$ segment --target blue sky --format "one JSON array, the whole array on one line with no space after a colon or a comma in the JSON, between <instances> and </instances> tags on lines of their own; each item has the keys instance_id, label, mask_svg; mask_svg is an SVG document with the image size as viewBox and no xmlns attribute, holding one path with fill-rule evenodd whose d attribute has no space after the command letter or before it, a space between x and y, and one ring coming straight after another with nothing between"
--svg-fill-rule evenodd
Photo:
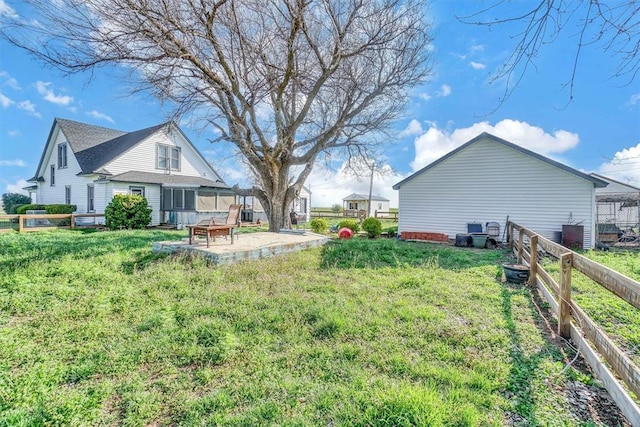
<instances>
[{"instance_id":1,"label":"blue sky","mask_svg":"<svg viewBox=\"0 0 640 427\"><path fill-rule=\"evenodd\" d=\"M554 43L544 47L535 63L506 102L498 104L504 90L503 82L489 85L489 80L514 47L508 29L479 27L460 23L454 16L468 14L480 7L478 1L433 1L430 13L435 29L433 47L433 74L428 82L416 89L403 118L397 122L394 134L378 163L384 174L374 178L374 193L389 198L392 206L397 206L397 194L392 185L472 138L485 131L586 172L597 172L640 187L640 77L634 82L611 78L617 60L597 47L583 50L579 60L573 101L569 103L569 91L562 86L569 80L576 45L575 30L569 27ZM90 80L88 75L64 76L58 71L42 65L16 48L0 40L0 192L20 192L34 174L54 118L58 117L128 131L145 128L165 121L169 110L152 98L139 93L133 96L106 70L97 72ZM368 193L369 181L343 173L340 162L328 169L320 163L306 184L312 190L312 206L330 206L353 192ZM241 183L246 175L236 158L228 156L226 150L207 141L214 136L211 130L191 129L187 123L180 123L182 129L229 184ZM15 12L15 2L0 0L0 14Z\"/></svg>"}]
</instances>

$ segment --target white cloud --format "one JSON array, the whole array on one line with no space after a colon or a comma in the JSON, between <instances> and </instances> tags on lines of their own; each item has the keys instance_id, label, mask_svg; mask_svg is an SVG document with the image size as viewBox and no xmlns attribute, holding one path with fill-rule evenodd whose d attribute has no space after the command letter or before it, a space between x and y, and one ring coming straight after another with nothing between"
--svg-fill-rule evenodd
<instances>
[{"instance_id":1,"label":"white cloud","mask_svg":"<svg viewBox=\"0 0 640 427\"><path fill-rule=\"evenodd\" d=\"M640 93L639 93L631 96L629 101L628 102L629 105L636 105L640 100Z\"/></svg>"},{"instance_id":2,"label":"white cloud","mask_svg":"<svg viewBox=\"0 0 640 427\"><path fill-rule=\"evenodd\" d=\"M20 159L14 159L16 160L0 160L0 166L11 166L24 167L28 165L22 160Z\"/></svg>"},{"instance_id":3,"label":"white cloud","mask_svg":"<svg viewBox=\"0 0 640 427\"><path fill-rule=\"evenodd\" d=\"M437 95L441 97L446 97L450 95L451 93L451 88L449 85L445 84L443 84L439 92L437 92Z\"/></svg>"},{"instance_id":4,"label":"white cloud","mask_svg":"<svg viewBox=\"0 0 640 427\"><path fill-rule=\"evenodd\" d=\"M328 169L319 164L314 167L314 169L305 184L312 191L311 200L311 206L316 207L329 207L334 204L338 204L342 205L342 199L352 193L369 194L370 175L362 176L360 180L347 170L344 163L337 171ZM386 198L390 200L390 207L398 207L398 195L397 191L393 190L392 186L406 177L406 176L393 171L389 165L385 164L379 167L381 174L376 173L373 180L372 195L378 195Z\"/></svg>"},{"instance_id":5,"label":"white cloud","mask_svg":"<svg viewBox=\"0 0 640 427\"><path fill-rule=\"evenodd\" d=\"M74 98L70 96L66 95L56 95L49 87L51 84L51 82L36 81L36 88L39 94L43 96L46 101L53 103L57 105L66 106L73 102Z\"/></svg>"},{"instance_id":6,"label":"white cloud","mask_svg":"<svg viewBox=\"0 0 640 427\"><path fill-rule=\"evenodd\" d=\"M4 0L0 0L0 16L6 16L12 18L17 18L18 16L14 9L7 5Z\"/></svg>"},{"instance_id":7,"label":"white cloud","mask_svg":"<svg viewBox=\"0 0 640 427\"><path fill-rule=\"evenodd\" d=\"M615 153L611 161L603 163L598 169L598 173L635 186L640 186L640 142L635 146L629 147Z\"/></svg>"},{"instance_id":8,"label":"white cloud","mask_svg":"<svg viewBox=\"0 0 640 427\"><path fill-rule=\"evenodd\" d=\"M417 120L416 119L412 119L404 130L399 133L399 137L402 138L407 136L418 135L424 132L421 123Z\"/></svg>"},{"instance_id":9,"label":"white cloud","mask_svg":"<svg viewBox=\"0 0 640 427\"><path fill-rule=\"evenodd\" d=\"M87 112L87 116L88 115L94 118L107 121L114 124L114 120L108 115L104 113L99 112L95 110L94 110Z\"/></svg>"},{"instance_id":10,"label":"white cloud","mask_svg":"<svg viewBox=\"0 0 640 427\"><path fill-rule=\"evenodd\" d=\"M473 52L479 52L484 51L484 45L474 45L470 47L470 51Z\"/></svg>"},{"instance_id":11,"label":"white cloud","mask_svg":"<svg viewBox=\"0 0 640 427\"><path fill-rule=\"evenodd\" d=\"M6 108L16 103L14 101L1 93L0 94L0 105L4 108Z\"/></svg>"},{"instance_id":12,"label":"white cloud","mask_svg":"<svg viewBox=\"0 0 640 427\"><path fill-rule=\"evenodd\" d=\"M450 95L451 95L452 91L451 86L446 84L442 84L439 90L435 92L435 96L438 97L446 97ZM430 94L425 92L418 95L420 98L426 101L430 100L433 96Z\"/></svg>"},{"instance_id":13,"label":"white cloud","mask_svg":"<svg viewBox=\"0 0 640 427\"><path fill-rule=\"evenodd\" d=\"M473 61L471 61L470 64L471 67L477 70L481 70L486 68L486 64L480 63Z\"/></svg>"},{"instance_id":14,"label":"white cloud","mask_svg":"<svg viewBox=\"0 0 640 427\"><path fill-rule=\"evenodd\" d=\"M563 130L558 130L548 134L541 128L516 120L506 119L499 122L494 126L486 122L476 123L467 128L456 129L451 132L433 126L415 140L415 147L416 155L414 161L410 165L415 172L482 133L486 132L533 151L546 156L555 153L561 153L576 147L579 142L579 135Z\"/></svg>"},{"instance_id":15,"label":"white cloud","mask_svg":"<svg viewBox=\"0 0 640 427\"><path fill-rule=\"evenodd\" d=\"M28 112L31 115L35 117L40 118L42 117L40 113L35 110L35 105L28 100L18 102L17 106L18 108Z\"/></svg>"},{"instance_id":16,"label":"white cloud","mask_svg":"<svg viewBox=\"0 0 640 427\"><path fill-rule=\"evenodd\" d=\"M15 137L22 136L22 132L18 130L10 130L9 129L8 134L11 137Z\"/></svg>"},{"instance_id":17,"label":"white cloud","mask_svg":"<svg viewBox=\"0 0 640 427\"><path fill-rule=\"evenodd\" d=\"M24 187L28 187L30 185L27 181L23 179L19 179L17 182L13 183L9 183L5 181L6 185L5 190L6 193L17 193L21 194L28 195L27 191L23 190Z\"/></svg>"},{"instance_id":18,"label":"white cloud","mask_svg":"<svg viewBox=\"0 0 640 427\"><path fill-rule=\"evenodd\" d=\"M4 71L0 71L0 78L2 78L6 79L2 85L7 86L15 90L19 90L21 89L16 79L10 76L10 74ZM2 0L0 0L1 3Z\"/></svg>"}]
</instances>

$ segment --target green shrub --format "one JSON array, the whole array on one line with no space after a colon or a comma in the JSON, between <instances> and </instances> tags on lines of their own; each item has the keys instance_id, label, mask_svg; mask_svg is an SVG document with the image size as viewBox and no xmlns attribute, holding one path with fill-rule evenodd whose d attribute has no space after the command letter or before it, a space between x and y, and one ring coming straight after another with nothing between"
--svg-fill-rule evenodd
<instances>
[{"instance_id":1,"label":"green shrub","mask_svg":"<svg viewBox=\"0 0 640 427\"><path fill-rule=\"evenodd\" d=\"M151 215L152 209L148 207L147 199L140 195L115 195L111 201L107 206L105 210L105 224L110 230L123 229L142 229L151 223Z\"/></svg>"},{"instance_id":2,"label":"green shrub","mask_svg":"<svg viewBox=\"0 0 640 427\"><path fill-rule=\"evenodd\" d=\"M362 229L367 232L368 237L373 238L380 236L382 229L382 224L380 220L376 218L372 217L368 217L363 221L362 225Z\"/></svg>"},{"instance_id":3,"label":"green shrub","mask_svg":"<svg viewBox=\"0 0 640 427\"><path fill-rule=\"evenodd\" d=\"M360 228L358 221L355 219L343 219L345 220L341 220L338 224L338 230L346 227L352 230L354 234L358 232Z\"/></svg>"},{"instance_id":4,"label":"green shrub","mask_svg":"<svg viewBox=\"0 0 640 427\"><path fill-rule=\"evenodd\" d=\"M47 214L71 214L77 210L77 206L69 204L48 204L50 205L45 205L45 209Z\"/></svg>"},{"instance_id":5,"label":"green shrub","mask_svg":"<svg viewBox=\"0 0 640 427\"><path fill-rule=\"evenodd\" d=\"M30 204L31 202L30 197L24 195L19 193L3 193L2 196L3 210L8 214L16 214L16 208L21 205Z\"/></svg>"},{"instance_id":6,"label":"green shrub","mask_svg":"<svg viewBox=\"0 0 640 427\"><path fill-rule=\"evenodd\" d=\"M327 220L323 218L315 218L310 221L310 226L313 232L321 234L325 233L327 230L329 225Z\"/></svg>"},{"instance_id":7,"label":"green shrub","mask_svg":"<svg viewBox=\"0 0 640 427\"><path fill-rule=\"evenodd\" d=\"M385 230L387 233L389 237L396 237L398 233L398 227L397 225L395 226L391 226L386 228Z\"/></svg>"},{"instance_id":8,"label":"green shrub","mask_svg":"<svg viewBox=\"0 0 640 427\"><path fill-rule=\"evenodd\" d=\"M331 209L331 211L335 213L339 213L343 211L343 207L339 204L333 204L330 209Z\"/></svg>"},{"instance_id":9,"label":"green shrub","mask_svg":"<svg viewBox=\"0 0 640 427\"><path fill-rule=\"evenodd\" d=\"M15 209L15 213L21 215L26 214L27 209L28 210L45 210L46 205L40 204L23 204L25 205L21 205Z\"/></svg>"}]
</instances>

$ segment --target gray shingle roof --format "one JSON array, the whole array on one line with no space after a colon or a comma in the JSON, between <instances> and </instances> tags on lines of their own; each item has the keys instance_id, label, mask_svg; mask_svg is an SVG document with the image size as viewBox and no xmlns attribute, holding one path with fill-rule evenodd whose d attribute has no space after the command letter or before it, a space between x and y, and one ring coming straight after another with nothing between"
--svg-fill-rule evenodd
<instances>
[{"instance_id":1,"label":"gray shingle roof","mask_svg":"<svg viewBox=\"0 0 640 427\"><path fill-rule=\"evenodd\" d=\"M357 193L353 193L348 196L344 198L343 197L343 201L352 200L369 200L369 196L364 194ZM372 201L388 201L390 200L383 197L375 195L372 195L371 198Z\"/></svg>"},{"instance_id":2,"label":"gray shingle roof","mask_svg":"<svg viewBox=\"0 0 640 427\"><path fill-rule=\"evenodd\" d=\"M47 141L51 141L57 125L65 138L81 169L80 174L91 174L110 175L109 171L103 168L108 163L148 137L166 127L173 126L171 122L168 122L132 132L127 132L78 122L66 119L56 118L53 123ZM211 167L214 177L214 181L201 178L190 179L189 184L211 187L229 188L215 170ZM45 146L35 176L27 181L32 182L42 180L42 174L46 172L41 170L47 150ZM181 129L176 126L175 127L206 164L207 162L188 139ZM131 177L142 178L142 175L131 175ZM131 182L144 182L157 183L154 181L135 181ZM126 172L133 174L141 174L141 172ZM203 184L199 184L197 180L202 180ZM161 174L149 174L153 175L166 176ZM153 179L151 176L145 179ZM166 182L156 182L161 184Z\"/></svg>"},{"instance_id":3,"label":"gray shingle roof","mask_svg":"<svg viewBox=\"0 0 640 427\"><path fill-rule=\"evenodd\" d=\"M218 181L214 181L199 177L166 174L132 171L131 171L104 178L108 181L139 183L150 184L157 184L171 186L183 186L208 187L228 189L232 188L223 182Z\"/></svg>"},{"instance_id":4,"label":"gray shingle roof","mask_svg":"<svg viewBox=\"0 0 640 427\"><path fill-rule=\"evenodd\" d=\"M104 128L100 128L75 122L65 121L66 123L59 123L62 131L66 138L81 168L82 173L91 173L96 171L109 162L157 131L168 125L167 123L128 133L123 133L108 139L100 141L107 136L107 132L103 132ZM98 128L96 134L92 135L89 128Z\"/></svg>"}]
</instances>

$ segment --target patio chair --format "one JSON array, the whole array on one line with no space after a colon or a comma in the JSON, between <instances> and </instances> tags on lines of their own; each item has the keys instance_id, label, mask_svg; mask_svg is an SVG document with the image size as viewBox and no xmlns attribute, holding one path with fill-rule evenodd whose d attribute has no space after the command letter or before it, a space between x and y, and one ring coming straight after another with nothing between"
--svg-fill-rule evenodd
<instances>
[{"instance_id":1,"label":"patio chair","mask_svg":"<svg viewBox=\"0 0 640 427\"><path fill-rule=\"evenodd\" d=\"M240 215L241 205L237 204L230 205L228 214L225 220L223 221L214 218L204 219L200 221L195 225L188 225L189 233L189 244L191 244L193 236L206 236L207 240L207 247L209 247L209 239L213 237L214 243L216 237L223 237L231 236L231 241L233 245L235 235L237 236L237 229L240 225Z\"/></svg>"}]
</instances>

